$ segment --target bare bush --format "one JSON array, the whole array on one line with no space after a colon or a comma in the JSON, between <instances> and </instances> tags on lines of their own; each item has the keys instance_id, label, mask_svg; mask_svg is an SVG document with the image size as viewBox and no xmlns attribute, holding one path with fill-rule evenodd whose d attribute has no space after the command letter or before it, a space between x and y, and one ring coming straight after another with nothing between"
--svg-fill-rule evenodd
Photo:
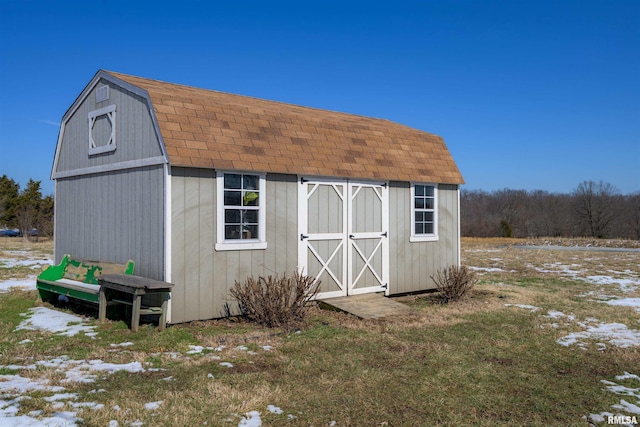
<instances>
[{"instance_id":1,"label":"bare bush","mask_svg":"<svg viewBox=\"0 0 640 427\"><path fill-rule=\"evenodd\" d=\"M435 275L430 276L436 285L438 291L440 292L443 302L447 303L451 301L455 301L461 299L470 290L474 287L478 280L476 273L470 270L465 266L461 266L451 265L450 267L438 270Z\"/></svg>"},{"instance_id":2,"label":"bare bush","mask_svg":"<svg viewBox=\"0 0 640 427\"><path fill-rule=\"evenodd\" d=\"M268 327L283 327L303 320L308 306L307 302L317 294L320 282L314 278L303 275L296 271L292 275L260 277L256 278L250 277L241 283L236 280L234 286L230 291L231 296L237 300L241 311L248 319Z\"/></svg>"}]
</instances>

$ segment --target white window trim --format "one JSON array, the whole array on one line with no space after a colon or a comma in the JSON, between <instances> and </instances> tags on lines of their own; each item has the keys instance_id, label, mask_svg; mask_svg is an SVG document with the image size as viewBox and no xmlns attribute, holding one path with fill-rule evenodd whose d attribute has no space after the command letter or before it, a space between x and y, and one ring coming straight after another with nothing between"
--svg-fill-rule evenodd
<instances>
[{"instance_id":1,"label":"white window trim","mask_svg":"<svg viewBox=\"0 0 640 427\"><path fill-rule=\"evenodd\" d=\"M254 172L232 171L216 171L216 205L217 227L215 251L242 250L258 250L267 248L266 235L266 174ZM259 218L258 239L248 239L243 241L235 240L224 240L224 173L233 174L255 175L259 177L259 189L261 201L259 205L258 214Z\"/></svg>"},{"instance_id":2,"label":"white window trim","mask_svg":"<svg viewBox=\"0 0 640 427\"><path fill-rule=\"evenodd\" d=\"M439 240L438 231L439 226L438 219L438 185L433 183L420 183L411 183L410 187L411 191L410 192L411 216L410 223L411 231L409 240L412 242L420 242L437 241ZM434 233L418 235L415 234L415 185L426 185L434 187Z\"/></svg>"},{"instance_id":3,"label":"white window trim","mask_svg":"<svg viewBox=\"0 0 640 427\"><path fill-rule=\"evenodd\" d=\"M89 149L88 151L89 155L99 154L114 151L116 150L116 105L113 104L106 107L96 110L88 112L89 134ZM105 145L97 146L93 138L93 128L97 118L105 115L111 126L111 134L109 139Z\"/></svg>"}]
</instances>

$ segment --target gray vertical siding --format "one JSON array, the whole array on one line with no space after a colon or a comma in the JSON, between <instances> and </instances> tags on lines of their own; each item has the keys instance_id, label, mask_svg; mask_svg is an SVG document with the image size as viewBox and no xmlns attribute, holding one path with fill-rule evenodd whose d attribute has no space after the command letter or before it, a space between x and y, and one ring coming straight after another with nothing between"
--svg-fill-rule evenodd
<instances>
[{"instance_id":1,"label":"gray vertical siding","mask_svg":"<svg viewBox=\"0 0 640 427\"><path fill-rule=\"evenodd\" d=\"M390 204L390 294L398 294L431 289L435 287L430 277L439 269L458 263L459 244L458 233L458 204L457 185L438 185L438 241L428 242L409 242L411 222L411 212L410 189L409 183L391 182L389 190Z\"/></svg>"},{"instance_id":2,"label":"gray vertical siding","mask_svg":"<svg viewBox=\"0 0 640 427\"><path fill-rule=\"evenodd\" d=\"M114 84L102 80L95 86L109 85L110 98L106 101L96 103L95 89L89 92L86 97L66 121L58 154L58 162L54 173L112 164L127 161L146 159L163 155L153 123L148 103L145 99ZM116 151L89 156L89 130L88 113L112 104L116 105ZM103 118L94 128L95 133L106 133L110 127Z\"/></svg>"},{"instance_id":3,"label":"gray vertical siding","mask_svg":"<svg viewBox=\"0 0 640 427\"><path fill-rule=\"evenodd\" d=\"M55 208L55 255L57 263L66 252L77 258L115 262L120 263L130 259L135 260L135 274L157 279L164 279L164 165L144 166L145 159L160 159L163 154L147 100L105 80L101 80L83 95L65 115L53 172L56 181ZM116 151L89 155L89 113L113 104L116 106L115 128L116 132ZM93 137L104 140L110 134L112 125L104 117L96 122ZM109 84L109 99L96 103L96 88ZM129 169L109 170L112 166L126 161Z\"/></svg>"},{"instance_id":4,"label":"gray vertical siding","mask_svg":"<svg viewBox=\"0 0 640 427\"><path fill-rule=\"evenodd\" d=\"M123 263L130 259L135 260L135 274L157 279L163 279L164 252L164 175L163 166L156 166L60 179L56 183L55 219L56 223L55 245L56 263L66 252L77 258Z\"/></svg>"},{"instance_id":5,"label":"gray vertical siding","mask_svg":"<svg viewBox=\"0 0 640 427\"><path fill-rule=\"evenodd\" d=\"M216 233L216 187L215 170L172 168L171 201L172 229L171 281L175 284L172 294L171 322L176 323L200 319L218 318L225 315L225 304L231 304L235 313L235 304L230 298L229 291L235 280L241 281L250 276L268 275L278 273L294 272L297 265L297 181L295 176L267 174L266 195L266 235L268 246L265 250L215 251Z\"/></svg>"}]
</instances>

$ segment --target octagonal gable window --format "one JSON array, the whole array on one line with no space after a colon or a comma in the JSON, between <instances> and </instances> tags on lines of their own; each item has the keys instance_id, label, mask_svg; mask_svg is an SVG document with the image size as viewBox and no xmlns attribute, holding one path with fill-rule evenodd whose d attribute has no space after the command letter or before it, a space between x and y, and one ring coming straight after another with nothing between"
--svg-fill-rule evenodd
<instances>
[{"instance_id":1,"label":"octagonal gable window","mask_svg":"<svg viewBox=\"0 0 640 427\"><path fill-rule=\"evenodd\" d=\"M116 106L113 104L103 108L89 112L88 116L89 132L89 155L99 154L108 152L115 151L116 147Z\"/></svg>"}]
</instances>

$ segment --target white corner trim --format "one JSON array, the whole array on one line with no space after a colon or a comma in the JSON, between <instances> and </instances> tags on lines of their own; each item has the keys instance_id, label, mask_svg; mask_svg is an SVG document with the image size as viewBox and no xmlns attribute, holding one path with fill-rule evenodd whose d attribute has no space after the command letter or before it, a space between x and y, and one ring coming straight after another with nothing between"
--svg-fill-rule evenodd
<instances>
[{"instance_id":1,"label":"white corner trim","mask_svg":"<svg viewBox=\"0 0 640 427\"><path fill-rule=\"evenodd\" d=\"M164 201L164 246L164 281L172 283L172 231L172 227L171 223L172 219L171 206L171 179L172 181L170 166L165 163L164 168L164 184L165 182ZM171 323L172 305L172 299L169 298L167 309L167 314L166 319L167 323Z\"/></svg>"}]
</instances>

